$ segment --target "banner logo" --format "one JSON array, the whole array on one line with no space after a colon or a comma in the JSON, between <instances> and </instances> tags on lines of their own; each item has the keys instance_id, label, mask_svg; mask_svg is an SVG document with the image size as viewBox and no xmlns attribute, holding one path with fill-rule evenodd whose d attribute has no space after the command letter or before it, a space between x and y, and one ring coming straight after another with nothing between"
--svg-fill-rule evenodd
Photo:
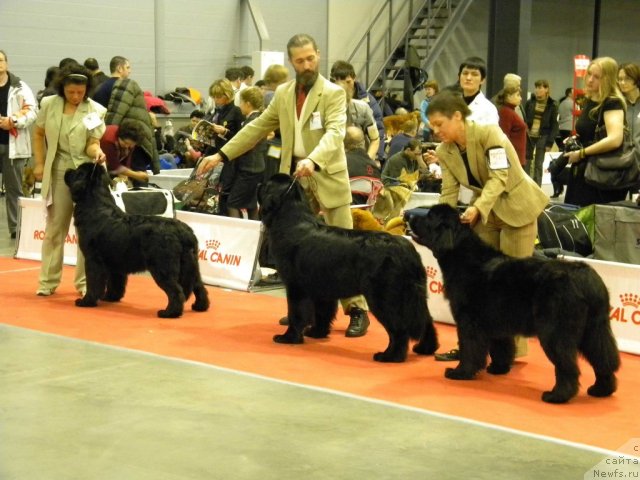
<instances>
[{"instance_id":1,"label":"banner logo","mask_svg":"<svg viewBox=\"0 0 640 480\"><path fill-rule=\"evenodd\" d=\"M622 323L630 323L637 326L640 326L640 295L633 293L624 293L619 295L619 298L621 306L612 306L610 310L610 320Z\"/></svg>"},{"instance_id":2,"label":"banner logo","mask_svg":"<svg viewBox=\"0 0 640 480\"><path fill-rule=\"evenodd\" d=\"M207 262L232 266L236 267L240 266L242 258L240 255L228 254L219 250L222 244L221 241L214 239L205 240L205 249L199 251L198 257L199 259Z\"/></svg>"}]
</instances>

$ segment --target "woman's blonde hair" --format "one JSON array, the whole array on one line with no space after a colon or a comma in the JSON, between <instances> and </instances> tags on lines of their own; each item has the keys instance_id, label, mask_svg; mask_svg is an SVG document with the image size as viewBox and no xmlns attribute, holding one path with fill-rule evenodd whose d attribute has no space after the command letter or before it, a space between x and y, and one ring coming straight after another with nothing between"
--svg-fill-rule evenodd
<instances>
[{"instance_id":1,"label":"woman's blonde hair","mask_svg":"<svg viewBox=\"0 0 640 480\"><path fill-rule=\"evenodd\" d=\"M226 79L219 79L214 81L209 88L209 95L214 98L217 97L227 97L230 101L234 101L234 92L233 87L230 81Z\"/></svg>"},{"instance_id":2,"label":"woman's blonde hair","mask_svg":"<svg viewBox=\"0 0 640 480\"><path fill-rule=\"evenodd\" d=\"M627 106L625 98L617 85L618 64L612 57L599 57L592 60L588 66L587 73L594 64L599 67L601 71L601 75L597 98L591 98L599 104L589 113L592 119L598 118L600 109L608 98L618 98L621 102L623 106Z\"/></svg>"}]
</instances>

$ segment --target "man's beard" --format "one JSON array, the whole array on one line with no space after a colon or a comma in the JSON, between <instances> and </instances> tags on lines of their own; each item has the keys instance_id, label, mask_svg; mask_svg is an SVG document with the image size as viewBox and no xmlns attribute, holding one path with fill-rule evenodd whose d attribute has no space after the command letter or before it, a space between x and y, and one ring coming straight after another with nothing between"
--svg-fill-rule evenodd
<instances>
[{"instance_id":1,"label":"man's beard","mask_svg":"<svg viewBox=\"0 0 640 480\"><path fill-rule=\"evenodd\" d=\"M310 87L315 84L318 77L319 73L318 71L307 71L296 74L296 82L306 87Z\"/></svg>"}]
</instances>

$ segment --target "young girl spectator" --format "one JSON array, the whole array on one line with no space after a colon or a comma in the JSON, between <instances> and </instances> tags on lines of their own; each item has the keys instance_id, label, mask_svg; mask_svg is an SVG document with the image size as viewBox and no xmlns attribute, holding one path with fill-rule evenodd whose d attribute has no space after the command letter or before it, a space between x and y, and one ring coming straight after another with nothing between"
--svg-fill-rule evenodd
<instances>
[{"instance_id":1,"label":"young girl spectator","mask_svg":"<svg viewBox=\"0 0 640 480\"><path fill-rule=\"evenodd\" d=\"M257 191L258 184L262 181L265 168L265 159L267 144L264 138L250 150L239 157L233 162L224 166L233 169L233 178L230 185L227 203L228 217L242 218L242 209L246 210L249 219L258 220ZM260 115L263 104L264 95L259 87L248 87L239 92L240 108L242 114L246 117L243 126L251 122Z\"/></svg>"}]
</instances>

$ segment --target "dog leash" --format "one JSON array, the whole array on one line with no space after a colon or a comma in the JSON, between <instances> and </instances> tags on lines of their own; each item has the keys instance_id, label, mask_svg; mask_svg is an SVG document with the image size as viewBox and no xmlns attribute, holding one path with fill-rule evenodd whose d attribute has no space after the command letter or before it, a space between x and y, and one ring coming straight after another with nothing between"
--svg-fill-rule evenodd
<instances>
[{"instance_id":1,"label":"dog leash","mask_svg":"<svg viewBox=\"0 0 640 480\"><path fill-rule=\"evenodd\" d=\"M293 177L293 179L291 183L283 195L283 197L287 195L291 190L296 182L298 181L297 178L298 177Z\"/></svg>"}]
</instances>

